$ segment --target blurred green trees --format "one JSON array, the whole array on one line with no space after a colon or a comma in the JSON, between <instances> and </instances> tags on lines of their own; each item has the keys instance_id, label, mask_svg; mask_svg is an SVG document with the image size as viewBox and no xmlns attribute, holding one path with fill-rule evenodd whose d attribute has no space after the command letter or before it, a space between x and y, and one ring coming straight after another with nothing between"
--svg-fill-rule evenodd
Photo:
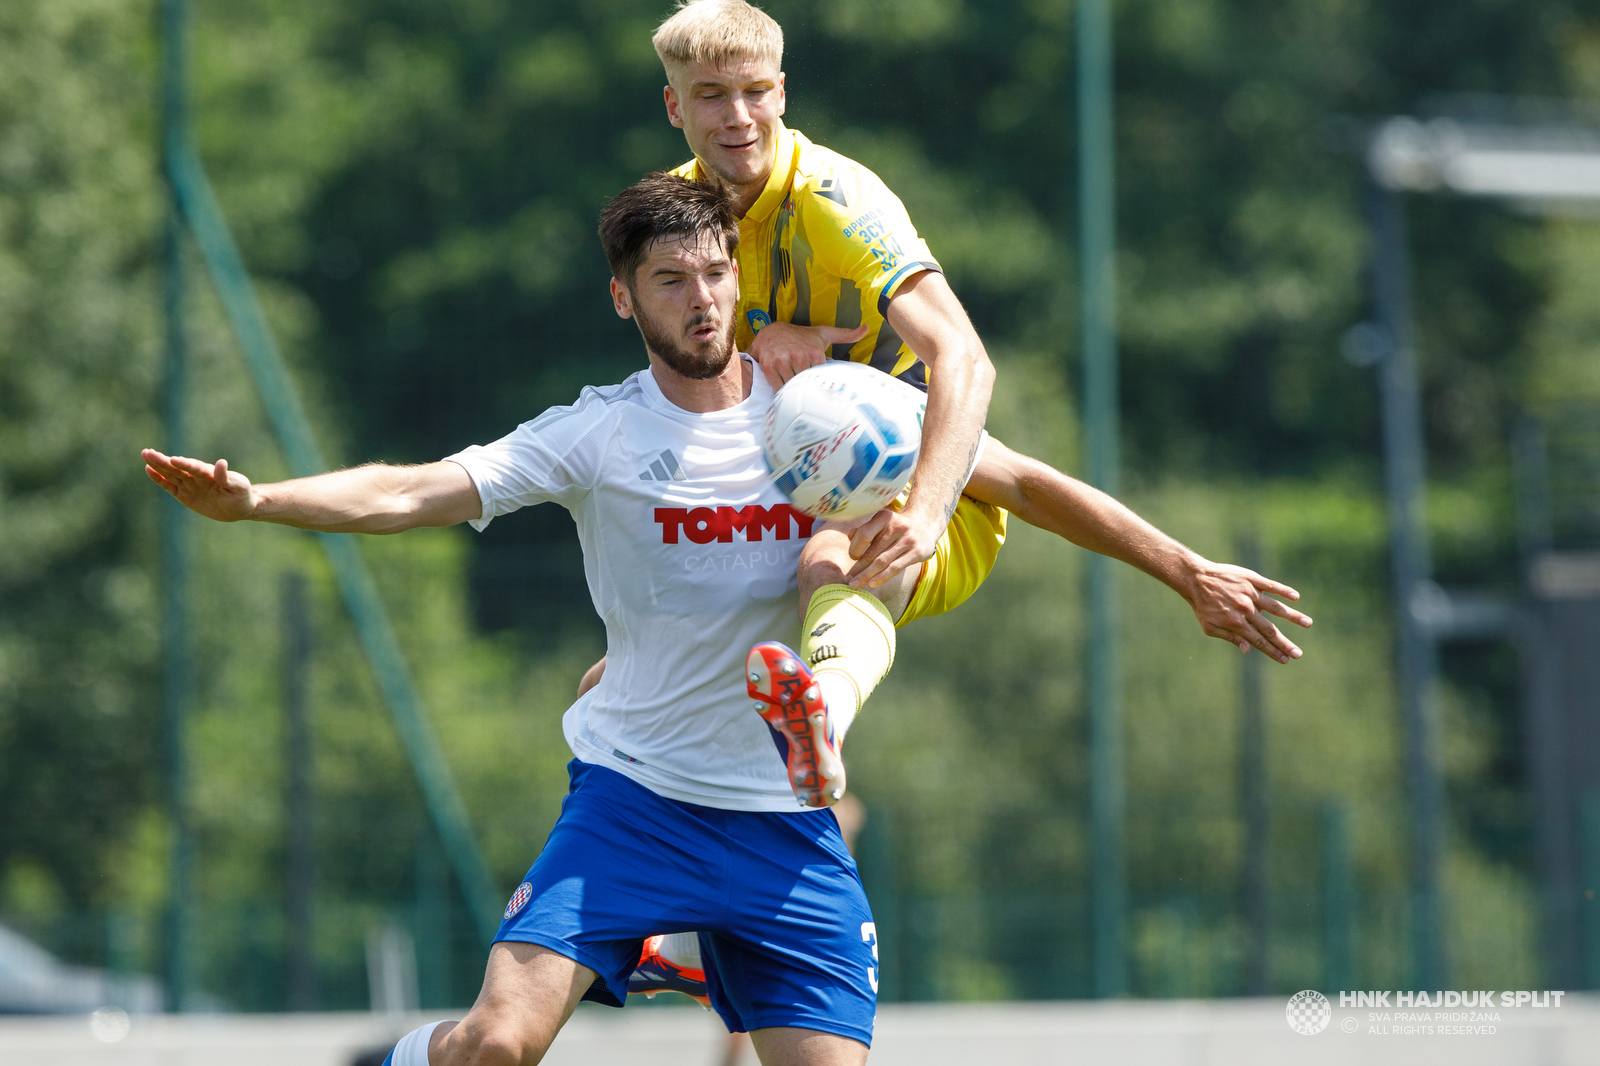
<instances>
[{"instance_id":1,"label":"blurred green trees","mask_svg":"<svg viewBox=\"0 0 1600 1066\"><path fill-rule=\"evenodd\" d=\"M1117 9L1123 391L1131 502L1203 553L1227 558L1242 531L1262 536L1271 573L1299 587L1317 620L1302 663L1269 672L1270 752L1280 906L1276 980L1302 988L1318 980L1316 810L1335 799L1352 813L1361 926L1356 969L1368 983L1402 979L1404 844L1372 383L1338 356L1339 334L1363 314L1360 172L1347 151L1352 118L1408 111L1432 91L1597 95L1600 22L1564 3L1125 0ZM604 199L638 175L685 159L682 136L665 123L650 36L663 2L605 3L195 0L194 85L202 151L329 453L343 459L432 460L643 365L636 333L610 312L592 220ZM0 8L0 651L0 908L86 960L106 957L107 943L71 914L134 914L129 964L152 966L164 847L156 702L155 491L140 474L136 448L158 442L154 15L150 1L14 0ZM963 611L907 630L895 674L852 737L854 785L875 813L863 862L898 942L885 964L894 996L1056 995L1079 991L1084 867L1077 554L1016 524L994 579ZM1002 376L989 426L1012 445L1075 469L1069 0L772 0L786 33L790 124L877 169L906 202L988 341ZM278 575L309 572L317 598L314 675L323 960L328 1004L359 1004L361 937L387 913L416 913L438 875L419 801L314 549L289 530L207 526L198 531L201 699L194 730L208 987L241 1006L279 1005L282 759L277 707ZM508 886L536 852L564 786L558 712L599 642L566 515L541 507L474 538L459 530L366 543L492 864ZM1516 411L1599 392L1593 370L1595 232L1588 222L1540 223L1474 204L1418 203L1415 235L1437 556L1448 580L1509 582L1516 575L1505 430ZM1236 809L1237 653L1201 636L1180 600L1142 576L1125 578L1134 972L1144 994L1218 994L1235 988L1241 834ZM1460 981L1534 981L1532 888L1510 657L1475 654L1450 661L1453 948ZM193 303L195 449L264 479L284 472L219 314L202 288ZM475 989L478 947L419 919L459 961L431 998L461 1000Z\"/></svg>"},{"instance_id":2,"label":"blurred green trees","mask_svg":"<svg viewBox=\"0 0 1600 1066\"><path fill-rule=\"evenodd\" d=\"M127 456L160 428L152 404L152 342L158 320L148 263L160 211L150 170L149 80L129 45L149 37L136 9L75 2L7 4L0 15L0 539L5 545L0 578L0 857L31 905L46 905L63 889L82 902L105 875L110 849L158 790L152 665L156 652L155 587L148 499Z\"/></svg>"}]
</instances>

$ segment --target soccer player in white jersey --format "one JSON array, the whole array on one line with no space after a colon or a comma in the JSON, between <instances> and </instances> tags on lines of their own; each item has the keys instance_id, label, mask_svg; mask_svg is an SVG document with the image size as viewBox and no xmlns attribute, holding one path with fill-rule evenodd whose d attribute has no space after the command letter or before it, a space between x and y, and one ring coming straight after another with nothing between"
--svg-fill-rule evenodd
<instances>
[{"instance_id":1,"label":"soccer player in white jersey","mask_svg":"<svg viewBox=\"0 0 1600 1066\"><path fill-rule=\"evenodd\" d=\"M815 524L786 503L767 475L757 435L773 391L753 362L735 351L731 326L737 294L737 222L731 197L718 187L657 174L620 193L602 213L601 236L612 270L611 293L618 315L636 320L650 365L617 386L585 389L572 407L553 408L499 440L420 467L369 465L281 483L256 485L226 465L144 451L148 476L192 510L219 521L259 520L328 532L386 533L467 522L479 529L519 507L554 501L572 512L583 545L587 583L607 632L609 669L564 715L572 788L546 844L506 908L478 1001L462 1021L426 1025L403 1038L386 1061L398 1066L537 1063L581 998L621 1006L645 936L698 930L710 1002L731 1031L749 1031L766 1066L848 1066L866 1061L878 988L876 935L867 901L832 810L797 808L786 768L747 695L746 652L762 639L796 637L796 561Z\"/></svg>"}]
</instances>

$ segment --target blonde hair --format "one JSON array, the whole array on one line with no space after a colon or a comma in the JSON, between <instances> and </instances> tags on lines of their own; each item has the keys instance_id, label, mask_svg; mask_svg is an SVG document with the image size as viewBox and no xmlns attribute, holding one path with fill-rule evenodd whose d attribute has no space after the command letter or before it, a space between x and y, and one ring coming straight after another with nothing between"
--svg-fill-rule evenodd
<instances>
[{"instance_id":1,"label":"blonde hair","mask_svg":"<svg viewBox=\"0 0 1600 1066\"><path fill-rule=\"evenodd\" d=\"M783 33L778 23L763 11L742 0L681 0L678 9L659 26L651 41L670 81L689 66L700 63L720 64L726 61L749 58L780 65L783 51Z\"/></svg>"}]
</instances>

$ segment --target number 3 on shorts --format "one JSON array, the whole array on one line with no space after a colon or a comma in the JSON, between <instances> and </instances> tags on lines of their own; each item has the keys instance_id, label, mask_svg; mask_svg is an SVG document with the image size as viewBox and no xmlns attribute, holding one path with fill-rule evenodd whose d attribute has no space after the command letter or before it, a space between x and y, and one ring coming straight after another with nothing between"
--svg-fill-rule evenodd
<instances>
[{"instance_id":1,"label":"number 3 on shorts","mask_svg":"<svg viewBox=\"0 0 1600 1066\"><path fill-rule=\"evenodd\" d=\"M873 964L868 966L868 977L870 985L875 995L879 991L879 977L877 964L879 960L879 951L875 923L871 922L864 922L861 926L861 941L871 944Z\"/></svg>"}]
</instances>

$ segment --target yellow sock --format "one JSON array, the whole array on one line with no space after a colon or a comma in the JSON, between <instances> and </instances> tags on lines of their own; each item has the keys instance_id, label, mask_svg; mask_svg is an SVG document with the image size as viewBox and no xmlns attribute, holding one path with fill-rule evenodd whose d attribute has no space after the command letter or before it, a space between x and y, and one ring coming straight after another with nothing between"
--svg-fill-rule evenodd
<instances>
[{"instance_id":1,"label":"yellow sock","mask_svg":"<svg viewBox=\"0 0 1600 1066\"><path fill-rule=\"evenodd\" d=\"M831 723L840 741L870 694L892 666L896 644L895 628L887 608L875 597L836 583L815 591L807 610L799 653L812 669L828 706Z\"/></svg>"}]
</instances>

